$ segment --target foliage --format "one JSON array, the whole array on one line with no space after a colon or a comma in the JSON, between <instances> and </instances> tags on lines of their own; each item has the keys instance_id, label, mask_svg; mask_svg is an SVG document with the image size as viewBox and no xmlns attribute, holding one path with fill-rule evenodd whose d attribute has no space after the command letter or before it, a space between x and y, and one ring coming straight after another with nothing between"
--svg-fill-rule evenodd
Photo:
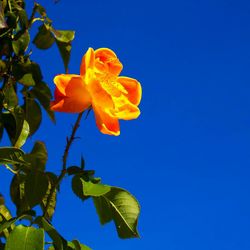
<instances>
[{"instance_id":1,"label":"foliage","mask_svg":"<svg viewBox=\"0 0 250 250\"><path fill-rule=\"evenodd\" d=\"M0 194L0 249L10 250L15 249L24 250L45 249L45 241L48 237L52 240L47 244L50 250L63 250L67 249L84 250L91 249L76 240L68 241L60 234L52 224L52 220L57 202L57 195L64 177L68 175L72 177L72 192L83 201L89 198L93 200L101 225L113 221L115 224L119 238L126 238L139 237L137 225L140 208L136 199L127 191L121 188L103 184L100 177L96 179L94 170L86 170L83 158L78 166L68 166L67 158L70 147L73 141L83 113L79 114L70 136L67 140L66 148L63 157L63 163L61 173L57 175L46 170L46 165L48 157L46 146L43 142L36 141L31 152L25 152L21 149L28 139L32 135L39 129L42 119L42 108L46 111L50 119L55 122L54 112L50 110L51 92L43 77L39 64L34 61L30 46L31 41L38 49L47 50L54 44L58 47L66 72L67 72L73 40L75 35L74 31L68 30L56 30L52 24L52 20L47 16L45 8L39 4L35 2L30 17L27 13L24 0L0 0L0 80L1 84L0 93L0 140L4 132L8 134L11 146L0 147L0 164L8 169L14 175L10 184L10 196L16 208L15 212L9 211L2 196ZM41 23L34 38L30 38L30 30L35 22ZM28 227L26 221L30 222Z\"/></svg>"}]
</instances>

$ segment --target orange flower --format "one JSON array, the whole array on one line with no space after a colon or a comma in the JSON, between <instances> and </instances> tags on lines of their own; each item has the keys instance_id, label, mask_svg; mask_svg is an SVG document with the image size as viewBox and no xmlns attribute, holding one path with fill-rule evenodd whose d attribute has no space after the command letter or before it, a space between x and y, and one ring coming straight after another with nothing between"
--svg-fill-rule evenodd
<instances>
[{"instance_id":1,"label":"orange flower","mask_svg":"<svg viewBox=\"0 0 250 250\"><path fill-rule=\"evenodd\" d=\"M140 112L138 106L141 99L141 92L142 92L140 83L135 79L127 77L119 76L123 66L113 51L107 48L101 48L94 51L92 48L89 48L85 55L83 56L80 68L80 75L68 74L62 74L55 77L54 82L56 86L55 95L55 100L51 102L51 110L56 111L63 112L78 113L92 107L95 115L97 126L102 133L112 135L119 135L120 133L119 123L118 119L128 120L135 119L139 116Z\"/></svg>"}]
</instances>

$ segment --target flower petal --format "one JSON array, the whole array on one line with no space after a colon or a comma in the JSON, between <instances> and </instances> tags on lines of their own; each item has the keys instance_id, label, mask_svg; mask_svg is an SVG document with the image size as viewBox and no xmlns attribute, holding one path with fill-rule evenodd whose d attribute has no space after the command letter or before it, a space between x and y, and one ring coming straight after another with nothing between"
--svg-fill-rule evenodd
<instances>
[{"instance_id":1,"label":"flower petal","mask_svg":"<svg viewBox=\"0 0 250 250\"><path fill-rule=\"evenodd\" d=\"M87 108L91 106L91 97L87 89L82 77L77 75L60 75L56 77L55 77L54 81L57 87L56 86L55 95L55 101L51 101L51 110L62 112L78 113L83 111L87 109Z\"/></svg>"},{"instance_id":2,"label":"flower petal","mask_svg":"<svg viewBox=\"0 0 250 250\"><path fill-rule=\"evenodd\" d=\"M80 68L80 75L83 76L86 74L88 68L93 68L94 66L95 59L94 50L91 48L90 47L83 57L82 60Z\"/></svg>"},{"instance_id":3,"label":"flower petal","mask_svg":"<svg viewBox=\"0 0 250 250\"><path fill-rule=\"evenodd\" d=\"M130 102L126 96L122 95L119 97L113 97L112 99L114 103L116 109L110 110L110 115L119 119L128 120L136 119L140 114L140 111L138 107Z\"/></svg>"},{"instance_id":4,"label":"flower petal","mask_svg":"<svg viewBox=\"0 0 250 250\"><path fill-rule=\"evenodd\" d=\"M120 135L120 131L119 122L117 118L109 116L103 109L102 107L94 105L93 108L95 116L97 126L100 131L104 134L113 135L117 136Z\"/></svg>"},{"instance_id":5,"label":"flower petal","mask_svg":"<svg viewBox=\"0 0 250 250\"><path fill-rule=\"evenodd\" d=\"M142 94L142 89L140 83L135 79L127 77L118 77L117 79L117 83L118 82L124 87L127 92L127 94L125 94L128 98L130 102L136 105L138 105L140 102Z\"/></svg>"},{"instance_id":6,"label":"flower petal","mask_svg":"<svg viewBox=\"0 0 250 250\"><path fill-rule=\"evenodd\" d=\"M95 51L95 68L100 72L105 72L110 73L114 75L119 75L123 67L121 63L114 52L111 50L107 48L101 48L96 50Z\"/></svg>"},{"instance_id":7,"label":"flower petal","mask_svg":"<svg viewBox=\"0 0 250 250\"><path fill-rule=\"evenodd\" d=\"M94 79L93 78L89 84L88 83L88 88L89 92L92 97L92 103L95 105L102 107L106 109L113 109L114 107L114 105L111 97L105 90L102 85L98 80Z\"/></svg>"},{"instance_id":8,"label":"flower petal","mask_svg":"<svg viewBox=\"0 0 250 250\"><path fill-rule=\"evenodd\" d=\"M61 95L65 96L66 94L65 95L65 90L68 85L70 81L73 77L79 77L79 75L71 74L61 74L54 77L54 82L57 87L58 92L57 94L61 93Z\"/></svg>"}]
</instances>

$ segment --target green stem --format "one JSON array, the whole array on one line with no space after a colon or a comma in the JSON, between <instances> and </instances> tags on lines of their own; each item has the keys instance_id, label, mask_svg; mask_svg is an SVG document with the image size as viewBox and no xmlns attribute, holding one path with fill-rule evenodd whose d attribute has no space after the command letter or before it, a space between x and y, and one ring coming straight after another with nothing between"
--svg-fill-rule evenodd
<instances>
[{"instance_id":1,"label":"green stem","mask_svg":"<svg viewBox=\"0 0 250 250\"><path fill-rule=\"evenodd\" d=\"M19 172L14 170L7 164L2 165L8 170L12 172L13 174L17 174Z\"/></svg>"},{"instance_id":2,"label":"green stem","mask_svg":"<svg viewBox=\"0 0 250 250\"><path fill-rule=\"evenodd\" d=\"M70 138L67 137L67 143L64 151L63 158L63 163L61 172L57 179L56 183L52 186L51 190L47 199L47 202L43 213L43 217L45 217L48 209L49 207L50 202L52 198L53 194L58 187L61 183L67 172L66 165L67 167L67 160L70 148L75 138L75 136L76 132L79 127L81 119L83 115L83 112L80 112L78 116L76 121L73 127Z\"/></svg>"}]
</instances>

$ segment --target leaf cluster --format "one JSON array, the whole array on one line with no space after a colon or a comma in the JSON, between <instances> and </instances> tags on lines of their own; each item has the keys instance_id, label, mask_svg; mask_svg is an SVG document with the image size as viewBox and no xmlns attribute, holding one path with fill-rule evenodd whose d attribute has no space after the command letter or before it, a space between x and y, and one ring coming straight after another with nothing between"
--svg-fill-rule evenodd
<instances>
[{"instance_id":1,"label":"leaf cluster","mask_svg":"<svg viewBox=\"0 0 250 250\"><path fill-rule=\"evenodd\" d=\"M28 136L32 136L37 131L41 124L42 118L42 109L44 109L54 123L55 121L54 113L50 109L50 102L52 95L49 87L45 82L39 65L32 58L32 51L30 48L30 30L35 22L42 22L32 42L39 49L48 49L55 43L60 51L66 71L69 63L71 48L71 44L74 38L74 31L66 30L56 30L52 24L52 20L48 18L45 8L35 2L30 18L25 9L25 2L22 0L2 0L0 3L0 80L1 84L0 91L0 140L5 129L13 146L20 147L23 145Z\"/></svg>"},{"instance_id":2,"label":"leaf cluster","mask_svg":"<svg viewBox=\"0 0 250 250\"><path fill-rule=\"evenodd\" d=\"M15 241L26 247L21 249L32 249L31 246L35 249L44 249L44 233L46 232L52 240L50 249L90 249L75 240L70 243L63 238L56 230L51 223L56 207L57 195L60 189L59 177L52 173L46 171L46 165L48 157L46 148L44 143L39 141L35 143L31 152L27 153L18 148L10 147L0 148L0 164L6 165L15 172L10 187L10 192L11 198L17 209L16 213L17 217L12 217L7 207L3 204L0 205L0 234L7 239L5 249L14 249ZM126 238L139 237L137 229L137 225L140 208L138 202L129 192L122 188L106 185L101 183L101 178L95 178L93 170L85 170L84 161L82 158L80 166L70 166L65 170L65 174L72 177L72 190L75 195L83 201L90 198L92 199L96 208L101 224L105 224L113 220L120 238ZM21 226L16 223L22 219L28 219L32 226ZM39 207L42 215L38 215ZM27 239L21 235L27 235Z\"/></svg>"},{"instance_id":3,"label":"leaf cluster","mask_svg":"<svg viewBox=\"0 0 250 250\"><path fill-rule=\"evenodd\" d=\"M63 157L63 166L59 176L47 170L48 153L44 142L37 141L30 152L25 152L21 149L27 139L39 129L42 119L42 109L47 113L51 120L55 121L54 113L50 109L51 92L43 77L40 66L32 58L32 52L30 48L31 39L36 48L46 50L55 44L59 49L66 72L68 67L73 40L75 35L74 31L66 30L56 30L53 26L52 21L47 15L45 8L35 2L30 17L27 13L24 0L0 0L0 137L0 141L4 132L8 135L11 146L0 147L0 165L12 172L13 176L10 186L10 196L17 210L13 214L7 207L2 195L0 193L0 249L15 250L17 245L20 250L48 249L53 250L86 250L91 249L77 240L68 241L58 232L52 224L52 220L56 210L57 198L61 183L64 177L71 178L71 184L72 193L83 201L89 199L93 200L101 225L114 221L119 238L128 238L139 237L137 226L140 209L138 201L127 191L119 187L103 184L100 178L95 177L95 170L85 170L84 160L82 157L79 166L67 166L67 155L79 124L82 112L79 116L70 138L67 142L65 153ZM34 38L30 39L30 30L35 22L41 23ZM44 242L49 237L52 241Z\"/></svg>"}]
</instances>

